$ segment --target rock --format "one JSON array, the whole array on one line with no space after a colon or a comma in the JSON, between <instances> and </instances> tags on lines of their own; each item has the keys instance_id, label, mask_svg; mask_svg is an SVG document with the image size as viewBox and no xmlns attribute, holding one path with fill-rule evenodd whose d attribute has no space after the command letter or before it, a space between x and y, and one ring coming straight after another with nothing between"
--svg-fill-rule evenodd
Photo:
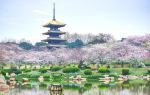
<instances>
[{"instance_id":1,"label":"rock","mask_svg":"<svg viewBox=\"0 0 150 95\"><path fill-rule=\"evenodd\" d=\"M5 84L0 84L0 91L3 92L7 92L9 90L9 86Z\"/></svg>"},{"instance_id":2,"label":"rock","mask_svg":"<svg viewBox=\"0 0 150 95\"><path fill-rule=\"evenodd\" d=\"M11 73L10 76L11 77L15 77L17 75L15 73Z\"/></svg>"},{"instance_id":3,"label":"rock","mask_svg":"<svg viewBox=\"0 0 150 95\"><path fill-rule=\"evenodd\" d=\"M0 78L0 84L5 84L6 83L4 79Z\"/></svg>"},{"instance_id":4,"label":"rock","mask_svg":"<svg viewBox=\"0 0 150 95\"><path fill-rule=\"evenodd\" d=\"M8 80L12 81L15 81L15 78L11 78Z\"/></svg>"},{"instance_id":5,"label":"rock","mask_svg":"<svg viewBox=\"0 0 150 95\"><path fill-rule=\"evenodd\" d=\"M4 76L0 75L0 92L7 92L9 89L9 87L6 83Z\"/></svg>"},{"instance_id":6,"label":"rock","mask_svg":"<svg viewBox=\"0 0 150 95\"><path fill-rule=\"evenodd\" d=\"M128 79L138 79L138 77L136 76L128 76Z\"/></svg>"},{"instance_id":7,"label":"rock","mask_svg":"<svg viewBox=\"0 0 150 95\"><path fill-rule=\"evenodd\" d=\"M42 76L41 76L38 78L39 82L43 82L44 81L44 77Z\"/></svg>"},{"instance_id":8,"label":"rock","mask_svg":"<svg viewBox=\"0 0 150 95\"><path fill-rule=\"evenodd\" d=\"M24 82L28 82L29 81L28 78L22 78L23 83Z\"/></svg>"}]
</instances>

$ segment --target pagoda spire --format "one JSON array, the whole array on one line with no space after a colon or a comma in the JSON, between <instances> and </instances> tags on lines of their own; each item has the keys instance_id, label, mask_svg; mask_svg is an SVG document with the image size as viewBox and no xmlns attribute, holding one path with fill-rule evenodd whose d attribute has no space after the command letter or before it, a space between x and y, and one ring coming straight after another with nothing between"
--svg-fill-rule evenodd
<instances>
[{"instance_id":1,"label":"pagoda spire","mask_svg":"<svg viewBox=\"0 0 150 95\"><path fill-rule=\"evenodd\" d=\"M55 3L53 3L53 20L57 20L55 18Z\"/></svg>"}]
</instances>

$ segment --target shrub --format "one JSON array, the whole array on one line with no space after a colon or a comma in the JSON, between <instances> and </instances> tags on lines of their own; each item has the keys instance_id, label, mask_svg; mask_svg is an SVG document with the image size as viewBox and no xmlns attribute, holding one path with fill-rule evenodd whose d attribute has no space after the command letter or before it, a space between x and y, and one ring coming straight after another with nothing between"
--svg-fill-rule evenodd
<instances>
[{"instance_id":1,"label":"shrub","mask_svg":"<svg viewBox=\"0 0 150 95\"><path fill-rule=\"evenodd\" d=\"M15 79L18 81L22 80L22 78L30 78L30 75L28 74L21 74L16 76L15 75Z\"/></svg>"},{"instance_id":2,"label":"shrub","mask_svg":"<svg viewBox=\"0 0 150 95\"><path fill-rule=\"evenodd\" d=\"M79 68L77 67L67 67L63 69L63 73L74 73L79 71Z\"/></svg>"},{"instance_id":3,"label":"shrub","mask_svg":"<svg viewBox=\"0 0 150 95\"><path fill-rule=\"evenodd\" d=\"M23 69L22 71L25 73L31 72L31 70L29 69Z\"/></svg>"},{"instance_id":4,"label":"shrub","mask_svg":"<svg viewBox=\"0 0 150 95\"><path fill-rule=\"evenodd\" d=\"M48 73L46 73L42 75L44 76L42 77L46 78L50 78L50 74Z\"/></svg>"},{"instance_id":5,"label":"shrub","mask_svg":"<svg viewBox=\"0 0 150 95\"><path fill-rule=\"evenodd\" d=\"M129 69L122 69L122 75L128 75L129 73Z\"/></svg>"},{"instance_id":6,"label":"shrub","mask_svg":"<svg viewBox=\"0 0 150 95\"><path fill-rule=\"evenodd\" d=\"M37 78L42 74L40 72L36 71L32 71L26 74L30 76L30 78Z\"/></svg>"},{"instance_id":7,"label":"shrub","mask_svg":"<svg viewBox=\"0 0 150 95\"><path fill-rule=\"evenodd\" d=\"M150 62L145 62L145 66L150 66Z\"/></svg>"},{"instance_id":8,"label":"shrub","mask_svg":"<svg viewBox=\"0 0 150 95\"><path fill-rule=\"evenodd\" d=\"M91 89L92 85L92 83L85 83L84 86L85 89Z\"/></svg>"},{"instance_id":9,"label":"shrub","mask_svg":"<svg viewBox=\"0 0 150 95\"><path fill-rule=\"evenodd\" d=\"M58 71L62 68L61 67L56 65L54 66L53 66L49 69L52 71Z\"/></svg>"},{"instance_id":10,"label":"shrub","mask_svg":"<svg viewBox=\"0 0 150 95\"><path fill-rule=\"evenodd\" d=\"M86 69L84 72L85 75L92 75L92 73L91 69Z\"/></svg>"},{"instance_id":11,"label":"shrub","mask_svg":"<svg viewBox=\"0 0 150 95\"><path fill-rule=\"evenodd\" d=\"M0 72L4 75L6 75L6 73L10 73L8 74L12 73L19 74L21 73L21 70L14 68L12 69L4 69Z\"/></svg>"},{"instance_id":12,"label":"shrub","mask_svg":"<svg viewBox=\"0 0 150 95\"><path fill-rule=\"evenodd\" d=\"M150 74L150 70L148 70L148 74Z\"/></svg>"},{"instance_id":13,"label":"shrub","mask_svg":"<svg viewBox=\"0 0 150 95\"><path fill-rule=\"evenodd\" d=\"M44 73L48 72L47 71L47 69L40 69L39 72Z\"/></svg>"},{"instance_id":14,"label":"shrub","mask_svg":"<svg viewBox=\"0 0 150 95\"><path fill-rule=\"evenodd\" d=\"M88 75L83 77L91 80L96 80L103 77L102 75Z\"/></svg>"},{"instance_id":15,"label":"shrub","mask_svg":"<svg viewBox=\"0 0 150 95\"><path fill-rule=\"evenodd\" d=\"M109 73L110 72L108 68L104 67L100 67L98 70L99 73Z\"/></svg>"}]
</instances>

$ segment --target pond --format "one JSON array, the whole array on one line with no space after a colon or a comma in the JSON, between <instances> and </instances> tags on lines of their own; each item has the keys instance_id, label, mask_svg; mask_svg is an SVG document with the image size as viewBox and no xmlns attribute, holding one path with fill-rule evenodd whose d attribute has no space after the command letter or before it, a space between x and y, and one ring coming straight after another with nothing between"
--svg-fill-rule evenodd
<instances>
[{"instance_id":1,"label":"pond","mask_svg":"<svg viewBox=\"0 0 150 95\"><path fill-rule=\"evenodd\" d=\"M52 91L48 90L48 83L38 83L34 82L33 84L22 86L10 89L7 93L3 94L6 95L150 95L150 81L138 80L129 80L131 81L119 82L111 82L108 84L102 82L96 81L93 82L93 81L79 83L69 82L64 82L62 88L63 86L63 90L61 91Z\"/></svg>"}]
</instances>

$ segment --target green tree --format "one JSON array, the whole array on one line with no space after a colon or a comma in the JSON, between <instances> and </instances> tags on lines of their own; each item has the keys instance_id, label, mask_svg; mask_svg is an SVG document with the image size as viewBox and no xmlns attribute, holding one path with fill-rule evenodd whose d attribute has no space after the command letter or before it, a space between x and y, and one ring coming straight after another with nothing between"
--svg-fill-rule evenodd
<instances>
[{"instance_id":1,"label":"green tree","mask_svg":"<svg viewBox=\"0 0 150 95\"><path fill-rule=\"evenodd\" d=\"M31 43L27 42L20 42L19 45L19 47L24 48L22 49L28 50L32 49L33 45Z\"/></svg>"},{"instance_id":2,"label":"green tree","mask_svg":"<svg viewBox=\"0 0 150 95\"><path fill-rule=\"evenodd\" d=\"M48 44L44 42L36 42L35 45L36 46L40 47L41 46L46 46Z\"/></svg>"},{"instance_id":3,"label":"green tree","mask_svg":"<svg viewBox=\"0 0 150 95\"><path fill-rule=\"evenodd\" d=\"M77 39L76 41L75 39L75 42L68 43L66 44L68 48L82 48L80 47L84 46L84 44L82 40Z\"/></svg>"}]
</instances>

